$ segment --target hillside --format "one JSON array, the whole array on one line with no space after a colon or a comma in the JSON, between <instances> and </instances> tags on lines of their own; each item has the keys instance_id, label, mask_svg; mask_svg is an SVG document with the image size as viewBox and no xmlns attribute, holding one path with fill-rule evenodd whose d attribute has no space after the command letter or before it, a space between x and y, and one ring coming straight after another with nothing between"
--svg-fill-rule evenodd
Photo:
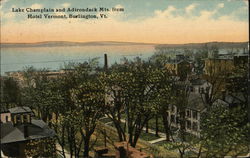
<instances>
[{"instance_id":1,"label":"hillside","mask_svg":"<svg viewBox=\"0 0 250 158\"><path fill-rule=\"evenodd\" d=\"M58 41L45 41L47 42L27 43L1 43L1 47L4 48L9 47L7 48L18 47L51 47L70 46L113 46L132 45L152 45L156 47L157 48L179 48L186 49L184 48L191 49L191 48L194 49L201 48L205 46L209 46L208 47L212 46L216 46L219 48L247 48L248 46L248 42L215 42L201 43L197 43L177 44L166 44L146 43L126 42L106 41L86 42L76 42Z\"/></svg>"}]
</instances>

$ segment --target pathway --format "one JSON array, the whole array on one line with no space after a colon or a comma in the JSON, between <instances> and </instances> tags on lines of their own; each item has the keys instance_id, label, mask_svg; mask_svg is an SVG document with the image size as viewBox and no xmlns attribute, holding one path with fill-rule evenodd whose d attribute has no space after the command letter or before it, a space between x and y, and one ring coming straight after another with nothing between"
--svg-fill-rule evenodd
<instances>
[{"instance_id":1,"label":"pathway","mask_svg":"<svg viewBox=\"0 0 250 158\"><path fill-rule=\"evenodd\" d=\"M161 132L158 132L158 134L160 138L154 139L156 140L148 141L150 144L154 144L164 140L166 140L166 134ZM152 129L148 129L148 133L153 134L155 135L156 131ZM121 119L121 122L125 123L127 121L125 119ZM111 121L109 122L104 123L107 125L109 125L113 122ZM144 126L143 131L146 131L146 129Z\"/></svg>"},{"instance_id":2,"label":"pathway","mask_svg":"<svg viewBox=\"0 0 250 158\"><path fill-rule=\"evenodd\" d=\"M62 149L60 145L57 143L56 146L57 151L58 150L60 155L62 155L61 152L62 154ZM65 153L65 157L67 158L70 158L70 154L65 150L64 149Z\"/></svg>"}]
</instances>

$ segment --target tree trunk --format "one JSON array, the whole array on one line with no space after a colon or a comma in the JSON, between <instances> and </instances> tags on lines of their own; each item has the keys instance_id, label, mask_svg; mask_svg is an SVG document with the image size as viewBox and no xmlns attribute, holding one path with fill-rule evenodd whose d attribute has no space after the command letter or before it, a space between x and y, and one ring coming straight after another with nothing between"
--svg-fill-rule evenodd
<instances>
[{"instance_id":1,"label":"tree trunk","mask_svg":"<svg viewBox=\"0 0 250 158\"><path fill-rule=\"evenodd\" d=\"M147 120L146 127L146 133L148 133L149 125L148 121Z\"/></svg>"},{"instance_id":2,"label":"tree trunk","mask_svg":"<svg viewBox=\"0 0 250 158\"><path fill-rule=\"evenodd\" d=\"M158 131L159 133L159 127L158 129L159 125L158 120L158 116L157 114L155 118L156 120L155 124L156 122L155 127L155 134L158 138L159 136Z\"/></svg>"},{"instance_id":3,"label":"tree trunk","mask_svg":"<svg viewBox=\"0 0 250 158\"><path fill-rule=\"evenodd\" d=\"M62 149L62 154L65 158L66 157L65 154L65 148L64 150L65 143L65 139L64 141L65 137L65 127L63 124L62 128L62 132L60 133L62 133L61 138L61 143L60 144ZM60 138L58 137L59 140L58 141L60 142Z\"/></svg>"},{"instance_id":4,"label":"tree trunk","mask_svg":"<svg viewBox=\"0 0 250 158\"><path fill-rule=\"evenodd\" d=\"M67 133L69 146L70 154L70 158L73 158L73 149L72 136L72 132L71 134L72 130L71 132L69 125L67 128Z\"/></svg>"},{"instance_id":5,"label":"tree trunk","mask_svg":"<svg viewBox=\"0 0 250 158\"><path fill-rule=\"evenodd\" d=\"M90 137L87 135L84 140L84 149L83 156L84 158L88 158L89 156L89 147Z\"/></svg>"},{"instance_id":6,"label":"tree trunk","mask_svg":"<svg viewBox=\"0 0 250 158\"><path fill-rule=\"evenodd\" d=\"M118 122L113 121L113 123L114 123L118 134L119 140L120 142L124 141L123 134L121 127L121 124L116 123Z\"/></svg>"},{"instance_id":7,"label":"tree trunk","mask_svg":"<svg viewBox=\"0 0 250 158\"><path fill-rule=\"evenodd\" d=\"M166 137L166 141L170 141L170 129L167 115L165 114L167 113L163 113L162 115L163 121L165 132Z\"/></svg>"}]
</instances>

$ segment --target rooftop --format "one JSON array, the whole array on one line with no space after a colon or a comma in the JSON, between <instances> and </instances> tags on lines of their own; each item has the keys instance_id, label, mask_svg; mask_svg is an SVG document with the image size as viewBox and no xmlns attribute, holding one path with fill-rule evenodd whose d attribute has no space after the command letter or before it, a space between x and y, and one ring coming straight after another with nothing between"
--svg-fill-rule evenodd
<instances>
[{"instance_id":1,"label":"rooftop","mask_svg":"<svg viewBox=\"0 0 250 158\"><path fill-rule=\"evenodd\" d=\"M11 114L25 113L30 113L33 111L28 107L22 106L24 107L18 107L10 108L9 111Z\"/></svg>"},{"instance_id":2,"label":"rooftop","mask_svg":"<svg viewBox=\"0 0 250 158\"><path fill-rule=\"evenodd\" d=\"M10 143L23 141L35 139L39 139L48 137L52 137L55 136L55 132L47 126L47 125L44 121L40 120L36 120L32 119L31 124L22 124L14 126L13 126L12 122L8 122L1 124L1 144L5 144ZM24 131L24 126L28 126L27 127L28 136L26 137L25 138Z\"/></svg>"}]
</instances>

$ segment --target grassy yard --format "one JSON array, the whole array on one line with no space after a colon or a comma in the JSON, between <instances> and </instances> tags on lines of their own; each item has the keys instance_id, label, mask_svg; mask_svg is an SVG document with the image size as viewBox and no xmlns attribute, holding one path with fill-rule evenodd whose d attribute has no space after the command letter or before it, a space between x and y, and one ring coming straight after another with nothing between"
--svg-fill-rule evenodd
<instances>
[{"instance_id":1,"label":"grassy yard","mask_svg":"<svg viewBox=\"0 0 250 158\"><path fill-rule=\"evenodd\" d=\"M145 133L145 131L143 131L140 136L140 139L142 139L146 141L151 141L159 138L161 137L158 137L153 134L149 133Z\"/></svg>"},{"instance_id":2,"label":"grassy yard","mask_svg":"<svg viewBox=\"0 0 250 158\"><path fill-rule=\"evenodd\" d=\"M158 117L158 128L160 132L164 133L165 132L163 122L162 117ZM156 128L156 118L155 117L153 118L150 120L149 120L148 124L150 129L151 129L155 130Z\"/></svg>"},{"instance_id":3,"label":"grassy yard","mask_svg":"<svg viewBox=\"0 0 250 158\"><path fill-rule=\"evenodd\" d=\"M109 118L102 118L100 121L104 123L107 123L113 121Z\"/></svg>"},{"instance_id":4,"label":"grassy yard","mask_svg":"<svg viewBox=\"0 0 250 158\"><path fill-rule=\"evenodd\" d=\"M92 136L91 139L91 143L90 156L93 157L94 157L94 150L95 148L104 147L105 145L105 141L104 130L106 134L106 146L109 150L111 153L115 153L114 144L114 143L119 141L118 138L116 130L114 127L105 125L104 123L100 122L96 128L96 130ZM153 145L148 143L147 140L153 140L156 138L156 139L159 137L155 137L153 134L148 134L143 132L139 140L138 141L136 148L139 150L140 150L149 154L151 154L155 157L160 158L171 157L175 157L177 156L175 152L169 151L165 149L160 147L161 146ZM66 144L66 147L67 152L69 152L69 148ZM82 148L80 156L82 156L83 150L83 145ZM79 135L78 135L79 137L81 136ZM68 144L67 142L65 143Z\"/></svg>"}]
</instances>

